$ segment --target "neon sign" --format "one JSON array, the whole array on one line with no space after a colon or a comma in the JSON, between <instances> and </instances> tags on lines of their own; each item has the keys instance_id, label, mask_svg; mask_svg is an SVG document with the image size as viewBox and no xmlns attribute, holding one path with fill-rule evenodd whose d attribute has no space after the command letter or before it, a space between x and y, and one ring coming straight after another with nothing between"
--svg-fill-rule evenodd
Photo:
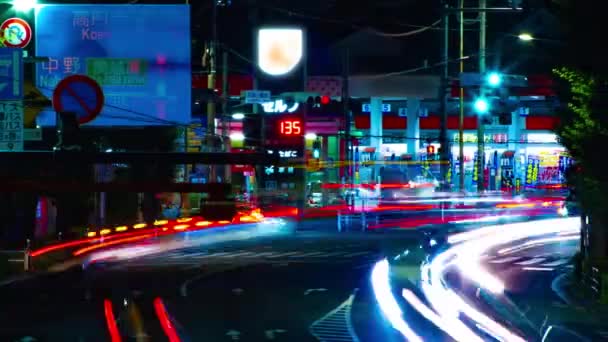
<instances>
[{"instance_id":1,"label":"neon sign","mask_svg":"<svg viewBox=\"0 0 608 342\"><path fill-rule=\"evenodd\" d=\"M301 135L302 131L301 120L297 119L291 119L287 120L279 120L279 133L282 135L290 136L297 135Z\"/></svg>"},{"instance_id":2,"label":"neon sign","mask_svg":"<svg viewBox=\"0 0 608 342\"><path fill-rule=\"evenodd\" d=\"M282 99L280 99L270 102L265 102L261 104L265 113L282 113L286 112L291 113L295 112L298 108L299 107L299 103L295 103L291 106L285 103Z\"/></svg>"}]
</instances>

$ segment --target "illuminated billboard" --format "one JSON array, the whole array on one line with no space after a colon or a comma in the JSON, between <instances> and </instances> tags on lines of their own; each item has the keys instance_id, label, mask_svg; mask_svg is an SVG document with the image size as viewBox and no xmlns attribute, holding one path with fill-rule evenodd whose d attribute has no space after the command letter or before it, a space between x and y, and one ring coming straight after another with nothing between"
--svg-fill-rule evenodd
<instances>
[{"instance_id":1,"label":"illuminated billboard","mask_svg":"<svg viewBox=\"0 0 608 342\"><path fill-rule=\"evenodd\" d=\"M87 126L137 126L189 124L191 120L191 48L189 7L185 5L42 5L36 9L35 38L37 56L49 57L49 62L36 64L36 84L42 93L50 98L53 91L60 80L73 74L84 74L94 79L102 86L105 97L105 106L100 115ZM41 126L55 125L55 113L48 111L38 115L37 122Z\"/></svg>"},{"instance_id":2,"label":"illuminated billboard","mask_svg":"<svg viewBox=\"0 0 608 342\"><path fill-rule=\"evenodd\" d=\"M301 61L304 55L304 33L302 29L296 28L262 28L258 30L257 43L257 63L260 70L267 75L276 76L280 76L288 74L294 70Z\"/></svg>"}]
</instances>

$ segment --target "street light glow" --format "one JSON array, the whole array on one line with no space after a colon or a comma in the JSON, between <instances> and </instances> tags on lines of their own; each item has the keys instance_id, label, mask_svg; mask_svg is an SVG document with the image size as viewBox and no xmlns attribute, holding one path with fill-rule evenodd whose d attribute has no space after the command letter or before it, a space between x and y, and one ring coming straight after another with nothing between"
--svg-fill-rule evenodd
<instances>
[{"instance_id":1,"label":"street light glow","mask_svg":"<svg viewBox=\"0 0 608 342\"><path fill-rule=\"evenodd\" d=\"M20 12L27 12L35 8L38 4L37 0L13 0L12 3L13 9Z\"/></svg>"},{"instance_id":2,"label":"street light glow","mask_svg":"<svg viewBox=\"0 0 608 342\"><path fill-rule=\"evenodd\" d=\"M243 133L239 132L234 132L229 135L229 138L233 141L241 141L245 140L245 137Z\"/></svg>"},{"instance_id":3,"label":"street light glow","mask_svg":"<svg viewBox=\"0 0 608 342\"><path fill-rule=\"evenodd\" d=\"M502 77L499 73L495 72L491 72L487 77L487 81L490 86L496 87L500 85L502 81Z\"/></svg>"},{"instance_id":4,"label":"street light glow","mask_svg":"<svg viewBox=\"0 0 608 342\"><path fill-rule=\"evenodd\" d=\"M477 99L474 104L474 107L477 113L487 113L489 110L489 105L486 99L480 98L481 99Z\"/></svg>"},{"instance_id":5,"label":"street light glow","mask_svg":"<svg viewBox=\"0 0 608 342\"><path fill-rule=\"evenodd\" d=\"M530 41L534 39L532 35L528 33L521 33L518 37L520 40L525 41Z\"/></svg>"}]
</instances>

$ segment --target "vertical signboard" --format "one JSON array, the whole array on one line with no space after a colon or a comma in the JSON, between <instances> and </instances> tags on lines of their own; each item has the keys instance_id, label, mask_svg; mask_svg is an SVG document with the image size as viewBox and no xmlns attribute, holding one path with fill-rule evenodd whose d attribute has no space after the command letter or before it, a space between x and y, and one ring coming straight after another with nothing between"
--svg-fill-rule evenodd
<instances>
[{"instance_id":1,"label":"vertical signboard","mask_svg":"<svg viewBox=\"0 0 608 342\"><path fill-rule=\"evenodd\" d=\"M189 124L191 120L191 48L189 10L187 5L132 5L127 6L121 5L42 5L36 11L36 55L49 57L48 62L36 64L36 85L45 96L49 97L59 82L66 77L79 74L89 76L102 86L105 97L105 104L102 113L87 125L98 126L139 126ZM41 113L38 117L38 125L54 125L55 116L51 111Z\"/></svg>"},{"instance_id":2,"label":"vertical signboard","mask_svg":"<svg viewBox=\"0 0 608 342\"><path fill-rule=\"evenodd\" d=\"M268 116L266 122L266 140L265 144L267 153L277 156L282 161L282 165L267 165L263 171L262 175L262 187L274 194L276 199L283 195L283 200L295 205L303 200L305 189L304 183L305 179L305 158L304 141L305 127L302 113L285 113L277 115Z\"/></svg>"},{"instance_id":3,"label":"vertical signboard","mask_svg":"<svg viewBox=\"0 0 608 342\"><path fill-rule=\"evenodd\" d=\"M6 48L2 47L0 50L0 100L15 100L23 98L23 61L22 59L23 53L21 49L13 48Z\"/></svg>"},{"instance_id":4,"label":"vertical signboard","mask_svg":"<svg viewBox=\"0 0 608 342\"><path fill-rule=\"evenodd\" d=\"M538 176L540 161L538 157L534 156L528 156L528 159L526 167L526 180L525 185L528 186L535 186L538 180Z\"/></svg>"},{"instance_id":5,"label":"vertical signboard","mask_svg":"<svg viewBox=\"0 0 608 342\"><path fill-rule=\"evenodd\" d=\"M21 101L0 101L0 151L18 152L23 150L23 132L24 128L23 117L23 106Z\"/></svg>"}]
</instances>

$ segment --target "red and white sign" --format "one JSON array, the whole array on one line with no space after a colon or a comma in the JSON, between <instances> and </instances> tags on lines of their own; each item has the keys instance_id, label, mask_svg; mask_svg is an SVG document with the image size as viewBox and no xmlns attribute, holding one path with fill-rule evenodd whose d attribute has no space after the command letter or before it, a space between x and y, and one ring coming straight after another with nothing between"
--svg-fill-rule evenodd
<instances>
[{"instance_id":1,"label":"red and white sign","mask_svg":"<svg viewBox=\"0 0 608 342\"><path fill-rule=\"evenodd\" d=\"M0 39L4 46L14 48L25 48L30 42L32 38L32 30L29 24L25 20L18 18L9 18L3 22L0 26L0 32L1 36Z\"/></svg>"}]
</instances>

